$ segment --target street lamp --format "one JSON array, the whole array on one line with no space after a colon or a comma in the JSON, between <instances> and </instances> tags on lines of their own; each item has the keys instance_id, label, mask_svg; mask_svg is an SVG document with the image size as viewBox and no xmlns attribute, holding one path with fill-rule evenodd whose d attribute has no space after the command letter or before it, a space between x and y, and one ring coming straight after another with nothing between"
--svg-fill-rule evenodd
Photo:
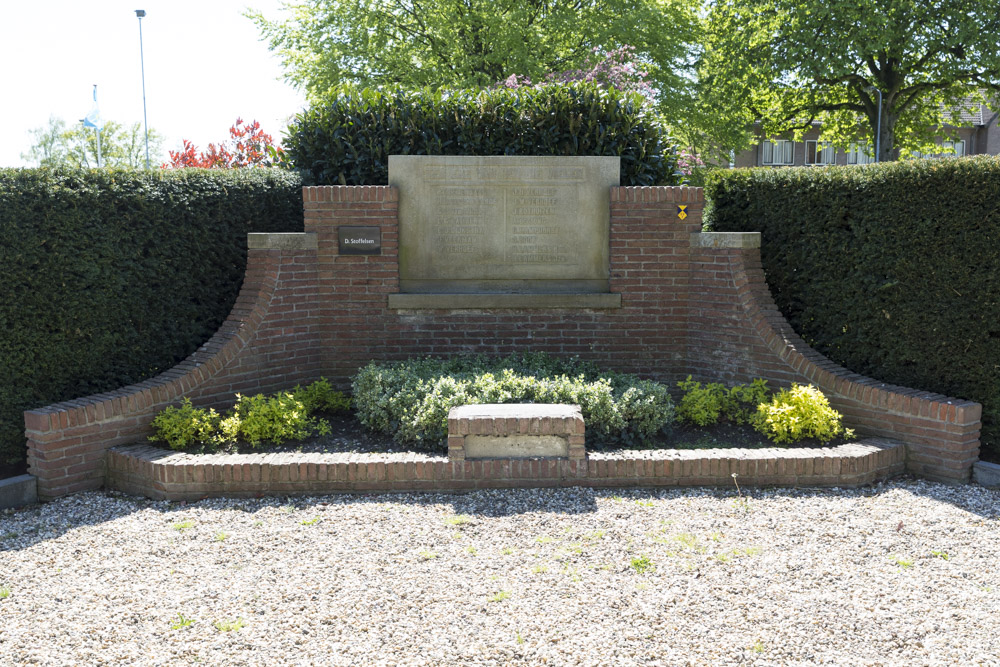
<instances>
[{"instance_id":1,"label":"street lamp","mask_svg":"<svg viewBox=\"0 0 1000 667\"><path fill-rule=\"evenodd\" d=\"M878 95L878 112L876 137L875 148L875 161L879 163L880 157L880 133L881 121L882 99L882 93L877 87L869 86L865 89L869 94L875 91Z\"/></svg>"},{"instance_id":2,"label":"street lamp","mask_svg":"<svg viewBox=\"0 0 1000 667\"><path fill-rule=\"evenodd\" d=\"M139 21L140 51L143 97L144 117L145 150L146 158L146 169L150 169L149 160L148 131L148 124L146 108L146 97L144 75L144 65L143 46L141 24L141 20L146 14L145 10L134 10Z\"/></svg>"}]
</instances>

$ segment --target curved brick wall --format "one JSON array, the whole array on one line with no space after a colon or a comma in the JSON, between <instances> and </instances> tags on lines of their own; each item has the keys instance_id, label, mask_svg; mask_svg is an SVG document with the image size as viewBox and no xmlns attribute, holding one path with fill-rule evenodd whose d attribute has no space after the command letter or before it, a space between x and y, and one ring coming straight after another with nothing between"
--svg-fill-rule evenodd
<instances>
[{"instance_id":1,"label":"curved brick wall","mask_svg":"<svg viewBox=\"0 0 1000 667\"><path fill-rule=\"evenodd\" d=\"M397 191L385 186L304 188L305 234L251 235L247 275L235 309L218 333L188 360L146 383L25 412L30 472L38 477L39 496L47 498L99 487L104 483L106 450L112 446L144 440L155 412L187 395L199 406L231 404L235 392L272 391L323 376L345 386L357 368L372 359L401 359L415 355L504 354L526 350L579 355L605 366L673 383L689 374L703 379L736 382L764 376L777 386L799 381L817 384L858 431L907 443L907 469L935 479L965 482L978 455L979 404L887 385L848 372L811 350L792 332L770 299L759 260L757 234L701 234L702 191L694 188L613 188L611 195L611 292L621 294L621 307L574 308L390 309L388 295L398 293ZM340 224L375 225L382 228L382 256L339 256L336 231ZM677 203L687 204L687 219L677 217Z\"/></svg>"}]
</instances>

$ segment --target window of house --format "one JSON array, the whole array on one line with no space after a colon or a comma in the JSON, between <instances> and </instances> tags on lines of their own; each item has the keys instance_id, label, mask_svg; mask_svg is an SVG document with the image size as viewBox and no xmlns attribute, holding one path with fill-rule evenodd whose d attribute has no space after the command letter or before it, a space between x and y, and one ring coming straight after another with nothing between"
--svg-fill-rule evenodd
<instances>
[{"instance_id":1,"label":"window of house","mask_svg":"<svg viewBox=\"0 0 1000 667\"><path fill-rule=\"evenodd\" d=\"M848 164L867 164L874 163L875 159L872 153L871 146L859 144L852 144L847 155L847 160Z\"/></svg>"},{"instance_id":2,"label":"window of house","mask_svg":"<svg viewBox=\"0 0 1000 667\"><path fill-rule=\"evenodd\" d=\"M794 142L787 140L775 140L762 142L762 165L770 166L777 165L793 165Z\"/></svg>"},{"instance_id":3,"label":"window of house","mask_svg":"<svg viewBox=\"0 0 1000 667\"><path fill-rule=\"evenodd\" d=\"M805 141L806 147L805 165L830 165L835 164L835 154L833 146L828 142L822 142L814 140Z\"/></svg>"},{"instance_id":4,"label":"window of house","mask_svg":"<svg viewBox=\"0 0 1000 667\"><path fill-rule=\"evenodd\" d=\"M942 147L944 150L943 157L963 157L965 154L965 141L946 141L942 143Z\"/></svg>"},{"instance_id":5,"label":"window of house","mask_svg":"<svg viewBox=\"0 0 1000 667\"><path fill-rule=\"evenodd\" d=\"M941 143L942 151L935 153L923 153L919 151L913 151L910 157L918 159L934 159L952 157L963 157L965 154L965 140L958 141L944 141Z\"/></svg>"}]
</instances>

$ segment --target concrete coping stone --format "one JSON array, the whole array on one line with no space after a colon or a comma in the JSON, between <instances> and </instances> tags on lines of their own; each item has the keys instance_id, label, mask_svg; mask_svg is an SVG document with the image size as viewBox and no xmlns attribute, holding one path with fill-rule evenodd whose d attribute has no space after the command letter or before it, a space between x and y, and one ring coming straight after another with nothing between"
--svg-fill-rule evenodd
<instances>
[{"instance_id":1,"label":"concrete coping stone","mask_svg":"<svg viewBox=\"0 0 1000 667\"><path fill-rule=\"evenodd\" d=\"M1000 488L1000 465L988 462L978 461L973 466L973 477L974 481L982 486L989 488Z\"/></svg>"},{"instance_id":2,"label":"concrete coping stone","mask_svg":"<svg viewBox=\"0 0 1000 667\"><path fill-rule=\"evenodd\" d=\"M436 294L414 293L397 293L388 295L388 308L399 310L473 310L500 309L621 309L621 293L446 293Z\"/></svg>"},{"instance_id":3,"label":"concrete coping stone","mask_svg":"<svg viewBox=\"0 0 1000 667\"><path fill-rule=\"evenodd\" d=\"M34 475L25 474L0 480L0 509L16 508L38 502L37 489L37 479Z\"/></svg>"},{"instance_id":4,"label":"concrete coping stone","mask_svg":"<svg viewBox=\"0 0 1000 667\"><path fill-rule=\"evenodd\" d=\"M759 232L695 232L690 235L690 247L717 248L729 248L744 249L761 247L761 236Z\"/></svg>"},{"instance_id":5,"label":"concrete coping stone","mask_svg":"<svg viewBox=\"0 0 1000 667\"><path fill-rule=\"evenodd\" d=\"M584 422L580 406L575 405L511 403L513 404L489 404L465 405L451 408L448 415L449 435L494 435L499 432L508 434L527 433L564 435L569 434L582 433Z\"/></svg>"},{"instance_id":6,"label":"concrete coping stone","mask_svg":"<svg viewBox=\"0 0 1000 667\"><path fill-rule=\"evenodd\" d=\"M301 250L318 249L317 233L313 232L305 232L301 233L247 233L248 249L268 249Z\"/></svg>"}]
</instances>

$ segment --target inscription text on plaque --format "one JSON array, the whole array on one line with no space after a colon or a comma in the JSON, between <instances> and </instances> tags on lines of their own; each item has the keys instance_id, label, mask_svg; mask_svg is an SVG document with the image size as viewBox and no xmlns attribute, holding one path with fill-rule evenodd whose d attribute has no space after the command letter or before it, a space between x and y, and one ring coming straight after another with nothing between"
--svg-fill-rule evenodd
<instances>
[{"instance_id":1,"label":"inscription text on plaque","mask_svg":"<svg viewBox=\"0 0 1000 667\"><path fill-rule=\"evenodd\" d=\"M432 293L477 292L495 293L608 292L608 269L609 189L619 184L619 157L507 157L389 156L389 184L399 189L400 259L400 287L403 292Z\"/></svg>"}]
</instances>

